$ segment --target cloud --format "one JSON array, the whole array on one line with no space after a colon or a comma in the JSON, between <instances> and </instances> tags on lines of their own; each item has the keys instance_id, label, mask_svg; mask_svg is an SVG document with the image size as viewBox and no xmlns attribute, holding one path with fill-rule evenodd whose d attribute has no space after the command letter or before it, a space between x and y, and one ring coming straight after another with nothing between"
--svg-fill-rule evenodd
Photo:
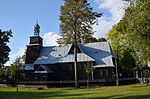
<instances>
[{"instance_id":1,"label":"cloud","mask_svg":"<svg viewBox=\"0 0 150 99\"><path fill-rule=\"evenodd\" d=\"M56 41L59 37L60 39L60 36L59 35L52 32L47 32L49 33L44 34L43 38L44 42L44 46L54 46L58 45Z\"/></svg>"},{"instance_id":2,"label":"cloud","mask_svg":"<svg viewBox=\"0 0 150 99\"><path fill-rule=\"evenodd\" d=\"M9 56L10 60L4 65L7 66L8 66L14 62L17 57L22 57L25 52L26 48L19 47L19 50L15 53L10 54Z\"/></svg>"},{"instance_id":3,"label":"cloud","mask_svg":"<svg viewBox=\"0 0 150 99\"><path fill-rule=\"evenodd\" d=\"M121 0L95 0L95 4L96 3L98 4L98 8L101 10L99 11L104 10L102 11L106 11L110 14L106 15L104 12L103 16L98 19L98 25L94 25L93 28L94 31L96 31L94 35L96 38L102 37L106 37L106 35L108 32L112 27L112 26L120 21L124 14L125 2L124 2Z\"/></svg>"}]
</instances>

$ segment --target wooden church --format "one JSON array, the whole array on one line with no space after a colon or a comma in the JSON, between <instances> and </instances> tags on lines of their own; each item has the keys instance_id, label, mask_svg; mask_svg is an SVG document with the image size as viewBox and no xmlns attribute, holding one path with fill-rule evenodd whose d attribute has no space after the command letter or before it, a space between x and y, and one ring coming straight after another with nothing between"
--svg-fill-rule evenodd
<instances>
[{"instance_id":1,"label":"wooden church","mask_svg":"<svg viewBox=\"0 0 150 99\"><path fill-rule=\"evenodd\" d=\"M24 76L22 80L27 81L55 81L70 80L74 80L74 61L73 44L64 45L56 46L43 46L43 40L39 35L40 29L39 31L40 27L37 23L34 28L34 36L31 36L30 39L29 45L27 45L26 58L25 64L22 69L24 72ZM91 43L81 44L77 46L77 64L78 80L85 80L87 79L87 75L85 71L85 66L90 64L91 67L92 65L93 70L90 75L90 79L92 80L96 80L105 79L105 80L109 79L114 79L115 77L115 66L114 59L115 61L115 56L112 51L109 43L107 42L94 42L96 43Z\"/></svg>"}]
</instances>

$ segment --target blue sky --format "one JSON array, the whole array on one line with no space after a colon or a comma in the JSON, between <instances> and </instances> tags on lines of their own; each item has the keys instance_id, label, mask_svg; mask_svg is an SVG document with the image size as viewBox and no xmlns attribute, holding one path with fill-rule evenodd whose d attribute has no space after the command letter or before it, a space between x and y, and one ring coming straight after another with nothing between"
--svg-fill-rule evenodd
<instances>
[{"instance_id":1,"label":"blue sky","mask_svg":"<svg viewBox=\"0 0 150 99\"><path fill-rule=\"evenodd\" d=\"M55 41L59 36L59 26L60 22L58 18L59 18L60 12L60 6L63 5L63 0L0 0L0 13L1 11L0 18L0 29L5 30L7 30L12 29L13 33L13 38L11 38L9 45L12 51L10 53L10 61L8 64L12 62L15 58L22 55L29 41L29 37L33 35L33 27L36 22L37 17L38 18L38 22L41 28L40 30L40 34L44 39L44 45L50 46L53 45L57 45ZM123 10L121 8L119 11L119 7L124 5L123 4L121 0L88 0L88 1L94 9L94 11L101 12L103 12L103 17L99 18L99 25L94 25L93 27L94 31L98 31L93 35L96 37L106 37L106 33L111 29L112 25L118 22L121 18L123 14Z\"/></svg>"}]
</instances>

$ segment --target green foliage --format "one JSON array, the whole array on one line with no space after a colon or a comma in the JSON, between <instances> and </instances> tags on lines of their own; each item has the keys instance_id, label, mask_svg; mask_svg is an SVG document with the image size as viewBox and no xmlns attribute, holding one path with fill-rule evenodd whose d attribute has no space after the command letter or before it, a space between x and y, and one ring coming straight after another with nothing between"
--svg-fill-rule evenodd
<instances>
[{"instance_id":1,"label":"green foliage","mask_svg":"<svg viewBox=\"0 0 150 99\"><path fill-rule=\"evenodd\" d=\"M89 87L89 83L90 77L89 76L93 71L94 67L92 66L92 62L88 62L83 65L84 67L84 69L87 74L87 90Z\"/></svg>"},{"instance_id":2,"label":"green foliage","mask_svg":"<svg viewBox=\"0 0 150 99\"><path fill-rule=\"evenodd\" d=\"M97 42L97 39L95 37L91 37L91 38L85 40L84 42L86 43L90 43Z\"/></svg>"},{"instance_id":3,"label":"green foliage","mask_svg":"<svg viewBox=\"0 0 150 99\"><path fill-rule=\"evenodd\" d=\"M21 58L23 63L25 63L26 57L26 49L22 57Z\"/></svg>"},{"instance_id":4,"label":"green foliage","mask_svg":"<svg viewBox=\"0 0 150 99\"><path fill-rule=\"evenodd\" d=\"M60 44L78 44L82 42L84 43L89 41L87 40L93 37L92 36L94 32L92 30L92 25L96 23L98 16L99 18L102 14L100 13L92 12L92 7L90 7L89 2L88 4L86 0L64 0L64 4L65 5L61 6L61 14L59 18L61 22L60 27L61 38L56 41Z\"/></svg>"},{"instance_id":5,"label":"green foliage","mask_svg":"<svg viewBox=\"0 0 150 99\"><path fill-rule=\"evenodd\" d=\"M112 31L111 29L107 35L107 39L106 37L107 40L111 40L111 46L114 52L117 56L121 55L121 50L128 49L128 45L126 43L126 38L127 40L126 34L123 34L123 32L119 30L118 31L119 26L119 22L118 24L114 25L112 29Z\"/></svg>"},{"instance_id":6,"label":"green foliage","mask_svg":"<svg viewBox=\"0 0 150 99\"><path fill-rule=\"evenodd\" d=\"M2 68L0 68L0 81L3 81L5 73L4 69Z\"/></svg>"},{"instance_id":7,"label":"green foliage","mask_svg":"<svg viewBox=\"0 0 150 99\"><path fill-rule=\"evenodd\" d=\"M88 63L84 64L84 69L85 71L88 75L92 73L93 69L94 69L92 65L92 62L86 62Z\"/></svg>"},{"instance_id":8,"label":"green foliage","mask_svg":"<svg viewBox=\"0 0 150 99\"><path fill-rule=\"evenodd\" d=\"M9 66L3 68L3 75L5 75L8 82L9 81L15 81L15 77L17 69L17 67L19 71L19 67L20 69L22 65L23 65L21 57L17 57L19 58L16 58L14 62ZM3 79L5 78L0 77Z\"/></svg>"},{"instance_id":9,"label":"green foliage","mask_svg":"<svg viewBox=\"0 0 150 99\"><path fill-rule=\"evenodd\" d=\"M85 40L85 43L89 43L100 42L105 42L108 41L104 38L103 37L101 38L96 39L95 37L91 37L91 38Z\"/></svg>"},{"instance_id":10,"label":"green foliage","mask_svg":"<svg viewBox=\"0 0 150 99\"><path fill-rule=\"evenodd\" d=\"M150 15L149 17L150 9L150 1L148 0L137 0L131 3L130 1L130 6L125 10L125 14L121 22L119 23L120 25L119 29L123 31L121 32L124 34L126 34L126 44L128 44L130 49L133 49L135 51L134 56L136 60L137 63L141 63L142 65L146 65L148 60L150 60L150 28Z\"/></svg>"},{"instance_id":11,"label":"green foliage","mask_svg":"<svg viewBox=\"0 0 150 99\"><path fill-rule=\"evenodd\" d=\"M117 56L118 56L120 60L122 65L127 65L125 66L131 65L132 61L128 61L130 60L128 59L133 60L132 58L134 58L135 62L138 64L145 66L150 59L150 30L150 19L149 15L150 11L150 1L146 0L137 0L133 2L133 0L128 0L128 1L130 4L130 6L125 9L125 14L120 22L113 26L112 30L110 30L107 36L107 39L110 39L111 41L112 48ZM129 60L125 62L124 60ZM126 64L127 63L129 64Z\"/></svg>"},{"instance_id":12,"label":"green foliage","mask_svg":"<svg viewBox=\"0 0 150 99\"><path fill-rule=\"evenodd\" d=\"M103 38L98 38L97 41L100 42L106 42L107 40L106 39L102 37Z\"/></svg>"},{"instance_id":13,"label":"green foliage","mask_svg":"<svg viewBox=\"0 0 150 99\"><path fill-rule=\"evenodd\" d=\"M131 53L131 50L127 49L123 49L125 50L121 50L121 55L119 56L120 62L119 60L119 65L123 71L129 72L127 73L129 74L125 76L133 75L132 74L132 70L135 65L134 59Z\"/></svg>"},{"instance_id":14,"label":"green foliage","mask_svg":"<svg viewBox=\"0 0 150 99\"><path fill-rule=\"evenodd\" d=\"M0 75L4 74L5 72L3 68L0 68Z\"/></svg>"},{"instance_id":15,"label":"green foliage","mask_svg":"<svg viewBox=\"0 0 150 99\"><path fill-rule=\"evenodd\" d=\"M123 29L121 31L120 28L120 23L119 23L115 25L114 25L112 29L112 31L111 29L107 35L107 39L110 40L111 40L111 46L115 55L117 55L117 56L119 59L119 68L125 72L129 72L128 73L130 76L133 66L135 65L133 55L133 51L134 53L133 49L130 49L128 44L127 43L127 36L123 31L122 33Z\"/></svg>"},{"instance_id":16,"label":"green foliage","mask_svg":"<svg viewBox=\"0 0 150 99\"><path fill-rule=\"evenodd\" d=\"M2 31L0 28L0 67L2 67L4 63L5 64L9 59L9 57L8 56L10 51L11 51L8 45L7 44L9 41L10 37L12 37L12 31L11 30L7 31Z\"/></svg>"},{"instance_id":17,"label":"green foliage","mask_svg":"<svg viewBox=\"0 0 150 99\"><path fill-rule=\"evenodd\" d=\"M15 79L16 69L17 71L16 65L15 67L12 63L10 67L8 67L7 74L7 78L8 76L7 80L10 81L14 80L12 81L14 81Z\"/></svg>"}]
</instances>

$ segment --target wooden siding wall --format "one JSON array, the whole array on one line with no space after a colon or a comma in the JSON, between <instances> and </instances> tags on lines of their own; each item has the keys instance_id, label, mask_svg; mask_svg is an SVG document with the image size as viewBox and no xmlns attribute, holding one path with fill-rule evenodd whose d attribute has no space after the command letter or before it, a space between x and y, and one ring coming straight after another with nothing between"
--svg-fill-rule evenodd
<instances>
[{"instance_id":1,"label":"wooden siding wall","mask_svg":"<svg viewBox=\"0 0 150 99\"><path fill-rule=\"evenodd\" d=\"M114 69L112 68L107 67L109 68L96 68L94 71L94 79L98 80L99 79L114 79L115 76Z\"/></svg>"},{"instance_id":2,"label":"wooden siding wall","mask_svg":"<svg viewBox=\"0 0 150 99\"><path fill-rule=\"evenodd\" d=\"M29 79L37 81L53 81L68 80L74 80L74 67L73 63L66 63L64 64L60 64L50 65L46 65L53 71L52 73L44 74L36 74L32 73L34 72L33 70L31 74L31 71L29 74L29 70L27 73L26 71L26 76L29 82ZM94 69L94 73L93 74L95 75L93 75L94 80L107 79L114 79L114 69L112 68L107 67L109 68L98 68ZM87 75L84 69L83 64L86 64L84 63L78 63L78 80L85 80L87 79ZM90 74L90 80L92 80L92 74ZM37 66L39 65L35 66L35 70L40 66Z\"/></svg>"}]
</instances>

